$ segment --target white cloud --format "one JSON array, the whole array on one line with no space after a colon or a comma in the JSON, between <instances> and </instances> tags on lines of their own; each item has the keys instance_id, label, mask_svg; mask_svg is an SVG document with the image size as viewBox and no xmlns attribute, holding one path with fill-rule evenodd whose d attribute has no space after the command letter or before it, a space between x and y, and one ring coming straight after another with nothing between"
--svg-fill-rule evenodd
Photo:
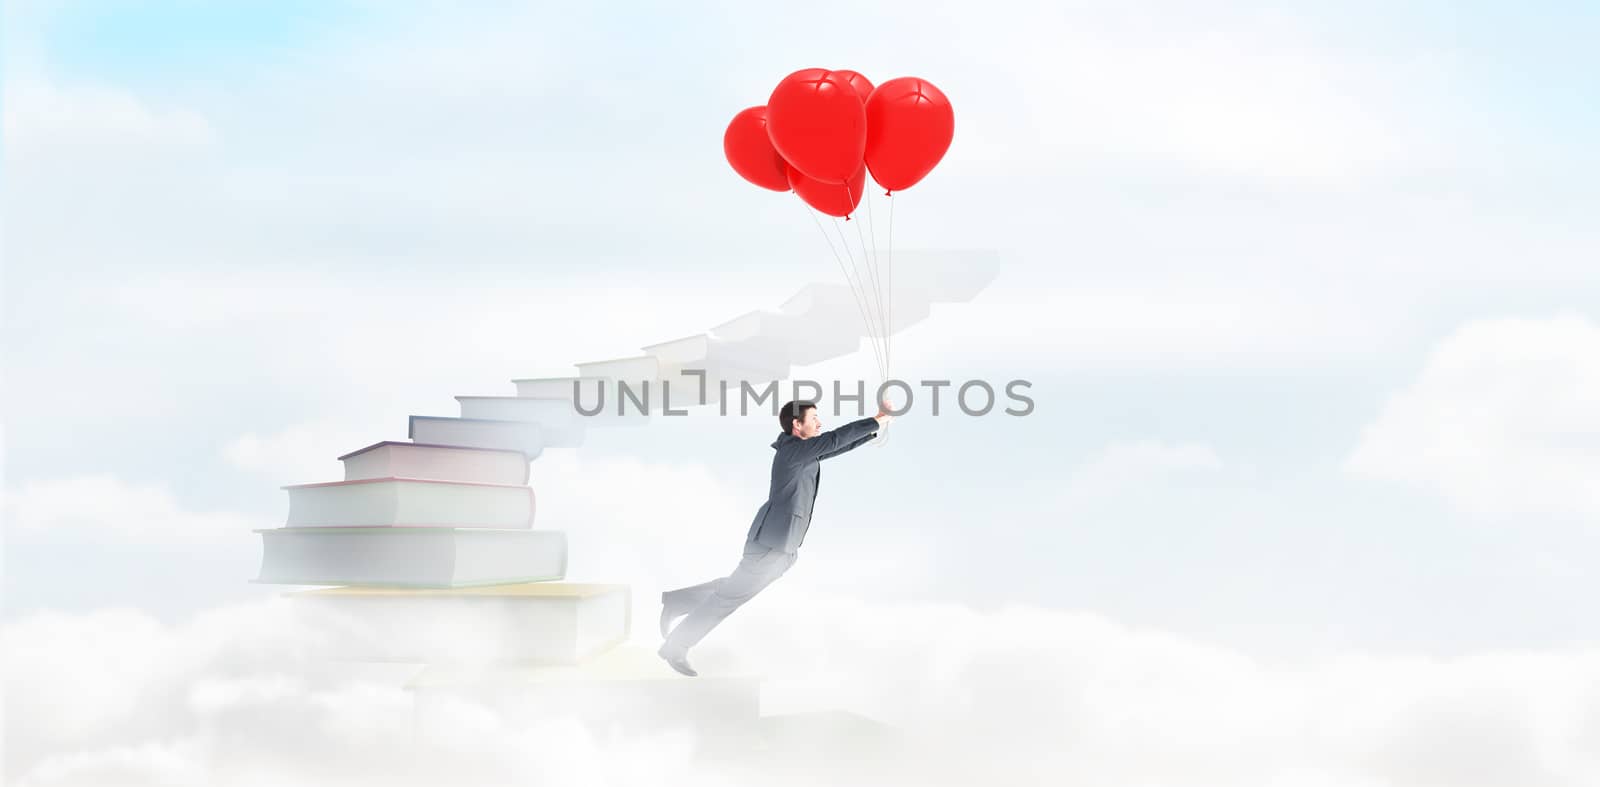
<instances>
[{"instance_id":1,"label":"white cloud","mask_svg":"<svg viewBox=\"0 0 1600 787\"><path fill-rule=\"evenodd\" d=\"M431 277L376 280L369 277L263 271L244 276L236 273L112 281L86 294L87 308L108 307L134 324L178 332L227 332L255 350L297 357L329 367L319 371L387 390L425 380L468 386L492 373L499 390L457 390L454 394L510 393L512 377L575 374L574 363L640 354L641 346L702 331L752 308L773 308L797 286L755 287L698 282L627 284L616 273L601 271L589 276L546 277L526 269L493 281L480 278L443 289Z\"/></svg>"},{"instance_id":2,"label":"white cloud","mask_svg":"<svg viewBox=\"0 0 1600 787\"><path fill-rule=\"evenodd\" d=\"M136 543L171 543L220 544L233 543L250 536L249 529L269 525L233 511L188 511L167 484L138 483L105 474L45 479L29 479L4 494L6 527L17 534L40 534L70 540L76 537L107 538Z\"/></svg>"},{"instance_id":3,"label":"white cloud","mask_svg":"<svg viewBox=\"0 0 1600 787\"><path fill-rule=\"evenodd\" d=\"M1186 478L1215 478L1227 470L1233 473L1209 445L1193 443L1170 443L1152 440L1133 440L1112 443L1093 459L1071 471L1059 493L1059 500L1065 508L1077 508L1094 503L1103 503L1143 494L1152 488L1162 488L1174 480Z\"/></svg>"},{"instance_id":4,"label":"white cloud","mask_svg":"<svg viewBox=\"0 0 1600 787\"><path fill-rule=\"evenodd\" d=\"M1003 784L1227 784L1245 787L1374 787L1391 784L1449 784L1453 787L1570 787L1600 778L1599 660L1592 651L1495 652L1444 661L1378 654L1333 653L1310 663L1271 663L1157 631L1129 628L1088 613L1011 607L984 614L956 604L882 604L814 596L768 602L759 614L732 618L690 656L705 673L752 670L767 677L765 713L841 709L890 723L906 744L890 763L832 761L824 754L772 776L779 784L870 783L970 784L976 778ZM286 783L409 784L448 777L453 784L489 784L514 776L541 783L741 783L730 764L691 759L693 740L673 731L602 737L564 720L516 721L497 710L492 695L440 704L415 740L408 696L398 688L403 672L331 667L306 645L314 639L281 602L213 610L186 624L166 626L132 611L32 616L5 626L7 715L30 723L8 726L8 767L17 784L200 783L221 785Z\"/></svg>"},{"instance_id":5,"label":"white cloud","mask_svg":"<svg viewBox=\"0 0 1600 787\"><path fill-rule=\"evenodd\" d=\"M328 652L316 650L320 631L281 599L262 604L212 610L184 624L168 627L134 611L104 611L78 616L41 613L8 625L4 631L9 653L4 667L8 717L29 722L7 726L8 782L21 786L123 784L205 784L209 785L495 783L512 778L540 783L610 783L662 747L683 750L686 742L669 737L606 745L579 726L560 720L533 727L510 727L492 710L469 703L442 706L443 717L430 719L446 734L417 745L410 696L399 685L416 667L395 671L391 665L351 665L321 660Z\"/></svg>"},{"instance_id":6,"label":"white cloud","mask_svg":"<svg viewBox=\"0 0 1600 787\"><path fill-rule=\"evenodd\" d=\"M1002 360L1025 372L1051 366L1072 369L1204 369L1319 366L1329 362L1363 358L1382 348L1408 317L1389 303L1338 292L1252 286L1217 288L1196 282L1166 281L1123 286L1036 278L1037 271L1015 269L1015 277L1003 273L993 286L969 304L937 307L929 320L893 337L894 356L908 369L956 358ZM1382 320L1363 318L1384 309Z\"/></svg>"},{"instance_id":7,"label":"white cloud","mask_svg":"<svg viewBox=\"0 0 1600 787\"><path fill-rule=\"evenodd\" d=\"M63 154L105 156L107 147L132 160L149 153L150 148L179 148L212 145L216 140L216 132L203 114L187 107L159 107L132 93L100 82L65 85L34 75L7 78L4 85L3 129L8 157L30 157L47 148Z\"/></svg>"},{"instance_id":8,"label":"white cloud","mask_svg":"<svg viewBox=\"0 0 1600 787\"><path fill-rule=\"evenodd\" d=\"M191 739L174 742L153 741L130 746L115 746L92 752L70 752L43 761L17 784L32 787L67 787L73 785L89 786L115 784L130 787L203 787L210 784L204 745L198 740Z\"/></svg>"},{"instance_id":9,"label":"white cloud","mask_svg":"<svg viewBox=\"0 0 1600 787\"><path fill-rule=\"evenodd\" d=\"M1600 326L1586 315L1569 311L1553 317L1488 319L1467 323L1443 340L1430 354L1413 383L1389 398L1346 461L1346 470L1362 476L1397 481L1436 492L1461 510L1486 514L1530 513L1600 515L1600 349Z\"/></svg>"},{"instance_id":10,"label":"white cloud","mask_svg":"<svg viewBox=\"0 0 1600 787\"><path fill-rule=\"evenodd\" d=\"M1428 103L1410 100L1439 80L1416 60L1398 61L1365 53L1320 50L1312 31L1292 25L1237 20L1208 29L1123 28L1110 35L1095 23L1100 13L1057 12L1056 25L1027 25L1038 38L1064 36L1053 45L1018 46L1028 117L1039 140L1073 159L1091 163L1108 155L1130 159L1164 159L1207 172L1266 178L1306 178L1349 182L1384 171L1412 168L1459 155L1418 129L1441 128L1447 121L1418 109Z\"/></svg>"}]
</instances>

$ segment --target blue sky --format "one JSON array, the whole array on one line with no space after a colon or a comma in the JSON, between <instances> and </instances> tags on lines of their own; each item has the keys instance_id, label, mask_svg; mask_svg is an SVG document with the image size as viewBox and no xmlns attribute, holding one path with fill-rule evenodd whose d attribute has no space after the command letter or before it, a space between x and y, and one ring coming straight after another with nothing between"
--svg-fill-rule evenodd
<instances>
[{"instance_id":1,"label":"blue sky","mask_svg":"<svg viewBox=\"0 0 1600 787\"><path fill-rule=\"evenodd\" d=\"M131 77L177 81L195 73L261 62L333 33L356 30L361 23L377 21L363 16L356 5L312 2L171 3L101 2L63 6L45 16L37 32L42 45L63 71L84 76L116 73Z\"/></svg>"}]
</instances>

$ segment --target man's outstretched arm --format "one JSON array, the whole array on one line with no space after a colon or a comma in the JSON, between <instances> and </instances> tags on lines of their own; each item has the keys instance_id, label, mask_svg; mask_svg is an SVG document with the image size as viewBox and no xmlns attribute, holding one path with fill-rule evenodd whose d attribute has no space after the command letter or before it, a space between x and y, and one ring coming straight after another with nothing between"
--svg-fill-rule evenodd
<instances>
[{"instance_id":1,"label":"man's outstretched arm","mask_svg":"<svg viewBox=\"0 0 1600 787\"><path fill-rule=\"evenodd\" d=\"M818 456L819 460L830 458L850 451L868 442L877 436L876 424L872 432L863 436L858 437L843 445Z\"/></svg>"},{"instance_id":2,"label":"man's outstretched arm","mask_svg":"<svg viewBox=\"0 0 1600 787\"><path fill-rule=\"evenodd\" d=\"M794 448L796 461L821 460L853 449L873 438L879 429L894 418L888 412L887 402L880 402L880 411L877 415L848 423L838 428L802 441Z\"/></svg>"}]
</instances>

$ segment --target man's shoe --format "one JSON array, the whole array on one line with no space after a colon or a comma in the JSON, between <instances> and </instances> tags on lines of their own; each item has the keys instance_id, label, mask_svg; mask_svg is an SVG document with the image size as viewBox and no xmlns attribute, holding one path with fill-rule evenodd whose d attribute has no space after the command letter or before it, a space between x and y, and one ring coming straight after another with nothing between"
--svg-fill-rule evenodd
<instances>
[{"instance_id":1,"label":"man's shoe","mask_svg":"<svg viewBox=\"0 0 1600 787\"><path fill-rule=\"evenodd\" d=\"M695 677L698 673L690 666L686 660L686 653L674 653L669 651L664 644L658 651L658 655L662 657L674 670L686 676Z\"/></svg>"}]
</instances>

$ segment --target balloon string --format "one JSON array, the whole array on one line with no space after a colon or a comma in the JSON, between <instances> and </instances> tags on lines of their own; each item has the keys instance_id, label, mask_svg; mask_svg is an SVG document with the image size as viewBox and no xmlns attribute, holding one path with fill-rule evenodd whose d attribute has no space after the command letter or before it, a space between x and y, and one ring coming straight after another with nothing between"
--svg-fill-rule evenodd
<instances>
[{"instance_id":1,"label":"balloon string","mask_svg":"<svg viewBox=\"0 0 1600 787\"><path fill-rule=\"evenodd\" d=\"M892 324L892 313L893 309L892 288L893 234L894 205L896 200L886 191L888 198L889 206L887 270L887 288L891 294L887 306L889 318ZM892 342L887 344L885 348L886 364L892 363Z\"/></svg>"},{"instance_id":2,"label":"balloon string","mask_svg":"<svg viewBox=\"0 0 1600 787\"><path fill-rule=\"evenodd\" d=\"M817 216L815 211L805 206L834 256L843 276L850 288L853 299L858 309L858 315L862 318L863 324L869 324L864 305L864 300L855 281L850 277L849 272L845 269L844 262ZM879 358L879 366L883 363L877 345L874 341L871 346L875 356Z\"/></svg>"},{"instance_id":3,"label":"balloon string","mask_svg":"<svg viewBox=\"0 0 1600 787\"><path fill-rule=\"evenodd\" d=\"M878 272L877 268L867 252L867 238L861 231L861 222L857 221L856 226L856 242L861 243L861 255L862 263L867 265L867 273L873 278L867 278L867 282L872 282L872 295L868 304L876 303L878 308L877 313L878 323L883 329L883 341L888 341L888 325L883 325L883 285L882 278L878 278ZM854 198L850 193L850 184L845 183L845 197L850 198L850 202L854 202ZM862 298L867 298L866 285L862 285ZM872 211L872 202L867 202L867 211ZM862 197L866 197L866 186L862 186ZM885 354L885 361L889 356Z\"/></svg>"},{"instance_id":4,"label":"balloon string","mask_svg":"<svg viewBox=\"0 0 1600 787\"><path fill-rule=\"evenodd\" d=\"M872 204L873 200L869 197L868 201L869 221L869 232L871 236L873 261L880 275L883 270L880 254L881 250L876 238L876 222ZM889 362L889 357L887 352L889 340L893 333L894 325L888 308L892 299L891 294L885 285L884 305L884 312L889 328L890 337L886 337L886 368Z\"/></svg>"},{"instance_id":5,"label":"balloon string","mask_svg":"<svg viewBox=\"0 0 1600 787\"><path fill-rule=\"evenodd\" d=\"M886 350L890 330L885 318L884 298L882 293L883 283L871 256L867 252L865 234L861 228L861 223L857 221L856 225L858 240L862 248L864 261L871 278L872 289L877 308L877 315L883 328L883 338ZM885 360L887 365L887 350L885 351Z\"/></svg>"},{"instance_id":6,"label":"balloon string","mask_svg":"<svg viewBox=\"0 0 1600 787\"><path fill-rule=\"evenodd\" d=\"M876 238L875 230L876 226L873 208L873 201L869 193L864 196L868 207L868 231L872 247L872 256L874 265L881 271L881 266L879 262L879 249Z\"/></svg>"},{"instance_id":7,"label":"balloon string","mask_svg":"<svg viewBox=\"0 0 1600 787\"><path fill-rule=\"evenodd\" d=\"M885 369L887 361L881 333L871 297L860 268L835 217L834 225L840 244L851 264L851 269L854 273L854 285L859 288L860 300L864 314L863 318L869 334L869 338L873 341L878 359L877 365L881 375Z\"/></svg>"},{"instance_id":8,"label":"balloon string","mask_svg":"<svg viewBox=\"0 0 1600 787\"><path fill-rule=\"evenodd\" d=\"M840 268L842 274L850 286L852 295L864 324L868 324L870 329L861 298L854 283L845 269L843 260L817 217L816 212L802 201L801 205L808 213L822 235ZM872 345L874 356L878 358L878 366L883 366L883 360L880 355L875 341Z\"/></svg>"},{"instance_id":9,"label":"balloon string","mask_svg":"<svg viewBox=\"0 0 1600 787\"><path fill-rule=\"evenodd\" d=\"M890 329L885 336L885 356L883 381L888 381L892 367L892 343L893 333ZM892 311L893 302L892 291L892 277L883 286L887 296L883 304L886 323L892 328L893 324ZM879 251L875 233L876 224L870 197L868 206L870 225L873 241L873 254L875 259ZM879 432L878 438L870 442L876 447L887 443L890 435L886 424ZM892 262L892 234L893 200L890 198L890 222L889 243ZM890 272L886 267L880 267L879 271Z\"/></svg>"},{"instance_id":10,"label":"balloon string","mask_svg":"<svg viewBox=\"0 0 1600 787\"><path fill-rule=\"evenodd\" d=\"M862 280L860 270L850 249L837 219L834 222L835 229L840 241L840 245L851 262L851 268L855 271L857 282ZM880 341L879 335L879 327L864 315L864 319L867 323L869 335L873 340L875 349L877 349ZM868 305L863 308L866 314L871 314L870 301L866 293L865 285L862 285L862 303ZM886 359L883 352L877 352L880 375L886 372Z\"/></svg>"},{"instance_id":11,"label":"balloon string","mask_svg":"<svg viewBox=\"0 0 1600 787\"><path fill-rule=\"evenodd\" d=\"M892 290L885 283L880 294L880 310L885 316L887 327L885 334L885 355L884 370L880 383L885 382L891 377L892 361L890 350L893 335L892 304ZM880 251L876 237L876 221L872 204L873 200L869 193L866 198L868 204L869 226L868 230L872 240L872 259L875 281L885 272L879 256ZM881 446L888 441L890 434L887 424L880 428L877 438L870 443L874 446Z\"/></svg>"},{"instance_id":12,"label":"balloon string","mask_svg":"<svg viewBox=\"0 0 1600 787\"><path fill-rule=\"evenodd\" d=\"M860 288L860 302L864 313L863 318L875 347L880 374L886 369L887 357L882 337L872 335L878 331L871 318L875 316L872 308L873 302L868 293L866 285L861 283L864 279L836 219L834 225L840 241L840 247L844 249L851 262L851 268L856 274L851 286ZM841 183L846 191L846 204L855 204L848 181Z\"/></svg>"},{"instance_id":13,"label":"balloon string","mask_svg":"<svg viewBox=\"0 0 1600 787\"><path fill-rule=\"evenodd\" d=\"M874 308L874 302L866 279L852 259L852 269L855 273L855 284L864 313L863 321L870 339L873 343L877 360L875 366L880 375L884 374L888 364L887 353L881 328L882 320L881 313Z\"/></svg>"}]
</instances>

